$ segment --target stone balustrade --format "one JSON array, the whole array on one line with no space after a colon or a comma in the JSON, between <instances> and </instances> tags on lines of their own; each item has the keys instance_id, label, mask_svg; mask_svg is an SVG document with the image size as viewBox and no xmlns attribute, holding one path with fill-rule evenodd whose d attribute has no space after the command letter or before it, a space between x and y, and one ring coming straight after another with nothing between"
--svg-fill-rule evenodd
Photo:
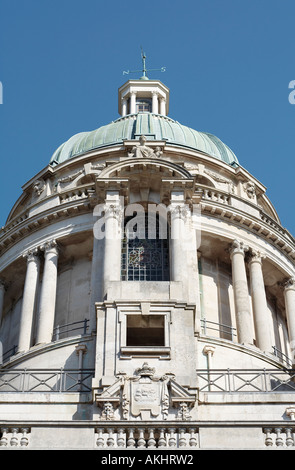
<instances>
[{"instance_id":1,"label":"stone balustrade","mask_svg":"<svg viewBox=\"0 0 295 470\"><path fill-rule=\"evenodd\" d=\"M264 431L265 437L265 446L274 448L295 447L295 428L291 426L279 426L277 427L270 427L264 428L263 433Z\"/></svg>"},{"instance_id":2,"label":"stone balustrade","mask_svg":"<svg viewBox=\"0 0 295 470\"><path fill-rule=\"evenodd\" d=\"M18 447L25 448L29 445L30 431L30 427L1 427L0 430L1 434L0 443L0 448L5 448L7 447L16 448Z\"/></svg>"},{"instance_id":3,"label":"stone balustrade","mask_svg":"<svg viewBox=\"0 0 295 470\"><path fill-rule=\"evenodd\" d=\"M101 449L106 448L112 449L119 448L125 448L132 449L136 448L141 449L168 448L198 448L198 430L195 426L189 427L180 427L173 425L169 426L165 423L155 423L146 426L141 424L134 426L134 424L127 426L121 423L118 427L112 426L103 428L103 426L96 428L96 447Z\"/></svg>"}]
</instances>

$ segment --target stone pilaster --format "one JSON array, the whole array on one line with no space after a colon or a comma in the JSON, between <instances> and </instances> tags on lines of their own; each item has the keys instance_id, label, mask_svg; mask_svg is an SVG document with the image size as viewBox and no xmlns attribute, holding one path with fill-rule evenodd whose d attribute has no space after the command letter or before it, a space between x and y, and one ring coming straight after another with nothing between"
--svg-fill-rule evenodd
<instances>
[{"instance_id":1,"label":"stone pilaster","mask_svg":"<svg viewBox=\"0 0 295 470\"><path fill-rule=\"evenodd\" d=\"M292 356L292 362L295 363L295 360L294 356L295 352L295 276L284 280L282 284L284 291L285 304L287 321L289 337L290 344Z\"/></svg>"},{"instance_id":2,"label":"stone pilaster","mask_svg":"<svg viewBox=\"0 0 295 470\"><path fill-rule=\"evenodd\" d=\"M245 256L245 252L248 251L248 247L244 245L244 243L237 240L234 240L229 250L232 264L232 275L234 295L238 342L244 344L253 344L252 322L247 278L244 258Z\"/></svg>"},{"instance_id":3,"label":"stone pilaster","mask_svg":"<svg viewBox=\"0 0 295 470\"><path fill-rule=\"evenodd\" d=\"M171 231L170 236L171 258L171 281L184 281L187 276L186 257L186 253L188 245L188 234L186 224L186 220L190 213L189 207L185 204L183 192L174 192L171 196L170 212L171 218Z\"/></svg>"},{"instance_id":4,"label":"stone pilaster","mask_svg":"<svg viewBox=\"0 0 295 470\"><path fill-rule=\"evenodd\" d=\"M252 249L251 252L248 263L249 264L251 292L256 338L258 348L265 352L272 352L272 348L270 332L269 315L268 316L266 295L264 282L262 268L262 261L265 256L263 253Z\"/></svg>"},{"instance_id":5,"label":"stone pilaster","mask_svg":"<svg viewBox=\"0 0 295 470\"><path fill-rule=\"evenodd\" d=\"M5 285L4 281L0 279L0 325L1 323L1 322L3 314L4 299L5 291Z\"/></svg>"},{"instance_id":6,"label":"stone pilaster","mask_svg":"<svg viewBox=\"0 0 295 470\"><path fill-rule=\"evenodd\" d=\"M130 95L130 114L135 114L136 112L136 93L134 92L133 91Z\"/></svg>"},{"instance_id":7,"label":"stone pilaster","mask_svg":"<svg viewBox=\"0 0 295 470\"><path fill-rule=\"evenodd\" d=\"M161 98L160 101L160 114L162 115L166 115L166 100L163 98Z\"/></svg>"},{"instance_id":8,"label":"stone pilaster","mask_svg":"<svg viewBox=\"0 0 295 470\"><path fill-rule=\"evenodd\" d=\"M119 281L121 278L121 260L122 238L123 209L119 193L119 191L107 191L106 194L105 209L105 213L104 217L105 221L104 254L103 270L104 282L103 296L105 295L107 290L108 284L111 281Z\"/></svg>"},{"instance_id":9,"label":"stone pilaster","mask_svg":"<svg viewBox=\"0 0 295 470\"><path fill-rule=\"evenodd\" d=\"M154 92L152 94L152 113L157 114L158 114L159 110L158 97L158 93Z\"/></svg>"},{"instance_id":10,"label":"stone pilaster","mask_svg":"<svg viewBox=\"0 0 295 470\"><path fill-rule=\"evenodd\" d=\"M25 352L30 349L34 314L36 306L40 269L39 249L36 249L28 252L25 256L27 260L27 268L24 289L20 321L20 325L18 347L18 352Z\"/></svg>"},{"instance_id":11,"label":"stone pilaster","mask_svg":"<svg viewBox=\"0 0 295 470\"><path fill-rule=\"evenodd\" d=\"M42 283L40 300L39 319L36 344L48 343L52 341L53 328L54 324L56 299L57 277L58 253L57 241L53 240L46 243L44 247L44 255L45 259Z\"/></svg>"}]
</instances>

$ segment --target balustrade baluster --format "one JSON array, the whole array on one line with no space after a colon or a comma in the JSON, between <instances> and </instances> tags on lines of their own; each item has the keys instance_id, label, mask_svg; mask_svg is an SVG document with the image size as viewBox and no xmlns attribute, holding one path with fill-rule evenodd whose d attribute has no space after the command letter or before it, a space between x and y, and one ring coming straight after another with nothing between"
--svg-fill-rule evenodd
<instances>
[{"instance_id":1,"label":"balustrade baluster","mask_svg":"<svg viewBox=\"0 0 295 470\"><path fill-rule=\"evenodd\" d=\"M169 434L170 434L168 442L170 448L171 447L175 447L176 445L175 428L169 428Z\"/></svg>"},{"instance_id":2,"label":"balustrade baluster","mask_svg":"<svg viewBox=\"0 0 295 470\"><path fill-rule=\"evenodd\" d=\"M182 428L180 428L179 431L179 447L185 447L187 444L186 435L185 437L186 429Z\"/></svg>"},{"instance_id":3,"label":"balustrade baluster","mask_svg":"<svg viewBox=\"0 0 295 470\"><path fill-rule=\"evenodd\" d=\"M287 447L289 447L294 445L294 441L292 435L292 430L291 428L287 428L285 429L286 435L286 443Z\"/></svg>"},{"instance_id":4,"label":"balustrade baluster","mask_svg":"<svg viewBox=\"0 0 295 470\"><path fill-rule=\"evenodd\" d=\"M101 447L100 448L104 447L104 446L103 429L101 428L97 428L96 433L97 431L98 436L96 442L97 447Z\"/></svg>"},{"instance_id":5,"label":"balustrade baluster","mask_svg":"<svg viewBox=\"0 0 295 470\"><path fill-rule=\"evenodd\" d=\"M148 430L149 434L148 443L147 441L148 448L155 447L156 445L156 441L154 437L154 428L149 428Z\"/></svg>"},{"instance_id":6,"label":"balustrade baluster","mask_svg":"<svg viewBox=\"0 0 295 470\"><path fill-rule=\"evenodd\" d=\"M13 447L16 447L18 444L18 440L19 440L17 435L19 430L17 429L19 428L12 428L12 436L10 441L10 445Z\"/></svg>"},{"instance_id":7,"label":"balustrade baluster","mask_svg":"<svg viewBox=\"0 0 295 470\"><path fill-rule=\"evenodd\" d=\"M191 447L196 447L197 445L197 440L195 435L196 431L196 428L190 428L189 431L190 435L189 444Z\"/></svg>"},{"instance_id":8,"label":"balustrade baluster","mask_svg":"<svg viewBox=\"0 0 295 470\"><path fill-rule=\"evenodd\" d=\"M107 446L110 447L114 447L115 443L115 440L113 435L114 431L114 429L112 428L107 428L108 437L107 438Z\"/></svg>"},{"instance_id":9,"label":"balustrade baluster","mask_svg":"<svg viewBox=\"0 0 295 470\"><path fill-rule=\"evenodd\" d=\"M138 428L139 436L138 441L137 443L139 448L145 447L146 445L146 441L144 437L144 432L145 432L144 428Z\"/></svg>"},{"instance_id":10,"label":"balustrade baluster","mask_svg":"<svg viewBox=\"0 0 295 470\"><path fill-rule=\"evenodd\" d=\"M277 436L276 437L276 446L281 447L282 447L284 443L283 440L281 433L282 432L282 428L275 428L275 432Z\"/></svg>"},{"instance_id":11,"label":"balustrade baluster","mask_svg":"<svg viewBox=\"0 0 295 470\"><path fill-rule=\"evenodd\" d=\"M267 428L265 429L264 430L265 435L266 433L265 444L267 446L273 446L273 440L271 436L272 429L271 428Z\"/></svg>"},{"instance_id":12,"label":"balustrade baluster","mask_svg":"<svg viewBox=\"0 0 295 470\"><path fill-rule=\"evenodd\" d=\"M29 431L29 429L27 428L21 428L21 430L20 430L22 434L22 436L20 440L20 445L21 447L25 447L28 446L29 442L28 436L27 435Z\"/></svg>"},{"instance_id":13,"label":"balustrade baluster","mask_svg":"<svg viewBox=\"0 0 295 470\"><path fill-rule=\"evenodd\" d=\"M0 442L0 446L3 447L7 446L8 444L8 437L7 435L9 431L8 428L1 428L2 438L1 436Z\"/></svg>"},{"instance_id":14,"label":"balustrade baluster","mask_svg":"<svg viewBox=\"0 0 295 470\"><path fill-rule=\"evenodd\" d=\"M118 432L117 441L118 447L125 447L125 432L124 428L118 428Z\"/></svg>"},{"instance_id":15,"label":"balustrade baluster","mask_svg":"<svg viewBox=\"0 0 295 470\"><path fill-rule=\"evenodd\" d=\"M135 430L134 428L130 428L128 429L128 433L127 446L128 448L135 447L135 443L134 434Z\"/></svg>"},{"instance_id":16,"label":"balustrade baluster","mask_svg":"<svg viewBox=\"0 0 295 470\"><path fill-rule=\"evenodd\" d=\"M161 447L166 447L167 444L165 436L165 428L160 428L159 431L160 434L159 435L158 446Z\"/></svg>"}]
</instances>

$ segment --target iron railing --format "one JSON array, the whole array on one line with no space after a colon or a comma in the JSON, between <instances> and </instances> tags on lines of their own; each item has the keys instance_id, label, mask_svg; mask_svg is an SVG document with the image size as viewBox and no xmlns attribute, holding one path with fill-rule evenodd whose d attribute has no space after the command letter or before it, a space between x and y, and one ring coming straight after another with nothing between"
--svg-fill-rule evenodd
<instances>
[{"instance_id":1,"label":"iron railing","mask_svg":"<svg viewBox=\"0 0 295 470\"><path fill-rule=\"evenodd\" d=\"M256 393L295 392L295 369L255 369L249 370L229 369L225 370L221 369L207 369L205 370L197 370L197 386L200 392L239 393ZM25 369L3 370L0 373L0 393L15 392L91 392L91 385L94 374L94 369L62 369Z\"/></svg>"},{"instance_id":2,"label":"iron railing","mask_svg":"<svg viewBox=\"0 0 295 470\"><path fill-rule=\"evenodd\" d=\"M287 367L292 368L292 366L293 364L291 359L285 354L277 348L274 346L272 346L273 350L273 353L279 360L287 365Z\"/></svg>"},{"instance_id":3,"label":"iron railing","mask_svg":"<svg viewBox=\"0 0 295 470\"><path fill-rule=\"evenodd\" d=\"M89 319L85 319L80 321L79 321L61 325L58 325L54 328L52 337L52 341L56 341L62 338L68 337L70 332L76 331L80 331L81 335L86 335L88 327Z\"/></svg>"},{"instance_id":4,"label":"iron railing","mask_svg":"<svg viewBox=\"0 0 295 470\"><path fill-rule=\"evenodd\" d=\"M202 320L201 318L201 324L202 330L204 335L207 335L208 330L217 331L219 332L220 338L222 334L223 335L229 336L232 341L233 341L235 336L236 336L236 328L232 327L231 325L227 325L220 323L209 321L203 318Z\"/></svg>"},{"instance_id":5,"label":"iron railing","mask_svg":"<svg viewBox=\"0 0 295 470\"><path fill-rule=\"evenodd\" d=\"M226 370L218 369L197 370L198 384L198 388L200 392L238 393L254 393L295 392L295 369L253 369L249 370L229 369Z\"/></svg>"},{"instance_id":6,"label":"iron railing","mask_svg":"<svg viewBox=\"0 0 295 470\"><path fill-rule=\"evenodd\" d=\"M68 393L73 392L91 392L91 386L94 375L94 369L62 369L24 369L4 370L0 372L0 393L19 392L17 393L32 392L45 392L60 393L64 392Z\"/></svg>"},{"instance_id":7,"label":"iron railing","mask_svg":"<svg viewBox=\"0 0 295 470\"><path fill-rule=\"evenodd\" d=\"M0 365L5 362L8 361L9 358L17 353L18 346L16 345L15 345L10 348L10 349L5 351L0 358Z\"/></svg>"}]
</instances>

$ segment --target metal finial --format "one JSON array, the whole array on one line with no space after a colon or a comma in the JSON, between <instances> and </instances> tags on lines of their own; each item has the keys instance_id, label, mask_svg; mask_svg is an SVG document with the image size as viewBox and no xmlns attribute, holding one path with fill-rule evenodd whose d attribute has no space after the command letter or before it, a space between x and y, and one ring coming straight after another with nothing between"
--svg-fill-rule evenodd
<instances>
[{"instance_id":1,"label":"metal finial","mask_svg":"<svg viewBox=\"0 0 295 470\"><path fill-rule=\"evenodd\" d=\"M159 69L147 69L146 66L146 55L143 51L142 46L141 48L142 66L143 67L142 70L129 71L123 71L123 75L133 73L137 73L142 72L143 74L141 78L143 80L148 80L147 73L149 71L159 71L164 72L166 71L166 67L163 67Z\"/></svg>"}]
</instances>

